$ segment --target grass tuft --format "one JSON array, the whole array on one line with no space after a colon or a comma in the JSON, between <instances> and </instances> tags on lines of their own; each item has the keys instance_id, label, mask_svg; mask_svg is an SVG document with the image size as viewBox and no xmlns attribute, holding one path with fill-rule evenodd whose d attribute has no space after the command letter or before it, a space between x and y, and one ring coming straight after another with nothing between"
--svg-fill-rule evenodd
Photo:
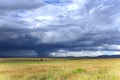
<instances>
[{"instance_id":1,"label":"grass tuft","mask_svg":"<svg viewBox=\"0 0 120 80\"><path fill-rule=\"evenodd\" d=\"M77 68L77 70L76 68L74 72L77 73L81 73L86 72L86 70L82 68Z\"/></svg>"}]
</instances>

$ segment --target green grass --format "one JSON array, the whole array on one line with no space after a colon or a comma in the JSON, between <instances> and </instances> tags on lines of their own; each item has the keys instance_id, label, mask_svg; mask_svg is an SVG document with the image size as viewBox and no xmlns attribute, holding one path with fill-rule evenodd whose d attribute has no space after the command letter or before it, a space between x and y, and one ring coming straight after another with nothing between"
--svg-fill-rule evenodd
<instances>
[{"instance_id":1,"label":"green grass","mask_svg":"<svg viewBox=\"0 0 120 80\"><path fill-rule=\"evenodd\" d=\"M12 59L0 59L0 80L120 80L120 59L79 59L60 59L61 58L57 59L57 58L52 59L46 58L41 61L41 59L37 58L38 59L32 58L25 58L17 59L19 58L16 58Z\"/></svg>"},{"instance_id":2,"label":"green grass","mask_svg":"<svg viewBox=\"0 0 120 80\"><path fill-rule=\"evenodd\" d=\"M73 72L77 73L81 73L86 71L86 70L82 68L78 68Z\"/></svg>"}]
</instances>

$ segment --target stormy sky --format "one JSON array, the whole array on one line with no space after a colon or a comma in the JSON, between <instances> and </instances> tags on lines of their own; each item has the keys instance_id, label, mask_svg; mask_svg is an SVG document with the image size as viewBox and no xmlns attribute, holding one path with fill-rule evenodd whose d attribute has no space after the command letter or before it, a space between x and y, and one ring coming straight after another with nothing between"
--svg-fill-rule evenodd
<instances>
[{"instance_id":1,"label":"stormy sky","mask_svg":"<svg viewBox=\"0 0 120 80\"><path fill-rule=\"evenodd\" d=\"M67 56L77 56L75 57L84 56L94 56L103 55L120 54L120 4L120 0L0 0L0 57L46 57Z\"/></svg>"}]
</instances>

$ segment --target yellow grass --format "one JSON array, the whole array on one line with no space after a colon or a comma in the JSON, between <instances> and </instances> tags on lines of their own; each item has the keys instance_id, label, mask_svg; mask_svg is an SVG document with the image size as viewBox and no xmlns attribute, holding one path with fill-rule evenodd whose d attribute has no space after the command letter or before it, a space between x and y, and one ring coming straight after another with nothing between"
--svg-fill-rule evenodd
<instances>
[{"instance_id":1,"label":"yellow grass","mask_svg":"<svg viewBox=\"0 0 120 80\"><path fill-rule=\"evenodd\" d=\"M40 58L35 59L31 59L29 58L27 59L0 59L0 80L120 80L120 59L80 59L82 60L75 59L77 60L69 59L44 59L42 62Z\"/></svg>"}]
</instances>

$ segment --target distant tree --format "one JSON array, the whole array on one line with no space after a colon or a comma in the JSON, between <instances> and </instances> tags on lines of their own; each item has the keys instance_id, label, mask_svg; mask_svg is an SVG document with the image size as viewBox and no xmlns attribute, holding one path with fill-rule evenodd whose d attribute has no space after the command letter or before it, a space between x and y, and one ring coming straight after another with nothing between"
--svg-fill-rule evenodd
<instances>
[{"instance_id":1,"label":"distant tree","mask_svg":"<svg viewBox=\"0 0 120 80\"><path fill-rule=\"evenodd\" d=\"M40 61L43 61L43 58L41 58Z\"/></svg>"}]
</instances>

